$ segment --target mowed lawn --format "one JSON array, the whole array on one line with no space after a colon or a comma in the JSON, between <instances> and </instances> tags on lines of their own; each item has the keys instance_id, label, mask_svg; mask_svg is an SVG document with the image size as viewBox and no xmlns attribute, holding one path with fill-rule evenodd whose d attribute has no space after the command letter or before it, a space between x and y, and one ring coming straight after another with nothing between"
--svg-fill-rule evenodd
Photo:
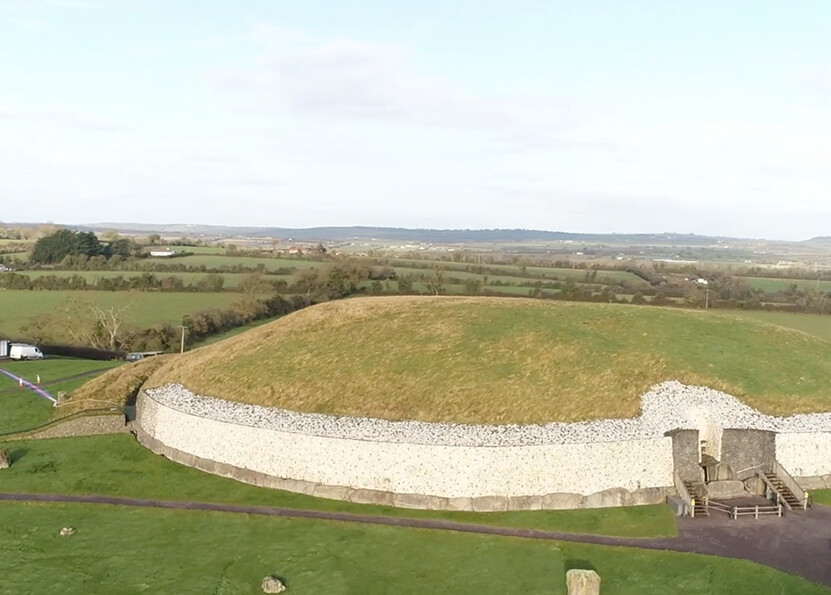
<instances>
[{"instance_id":1,"label":"mowed lawn","mask_svg":"<svg viewBox=\"0 0 831 595\"><path fill-rule=\"evenodd\" d=\"M290 492L261 488L206 473L172 462L145 449L129 434L10 442L0 445L11 452L13 466L3 472L0 492L90 494L168 500L185 500L320 510L415 518L440 519L498 526L637 537L671 536L677 532L670 508L662 505L621 508L562 511L520 511L489 513L412 510L323 499Z\"/></svg>"},{"instance_id":2,"label":"mowed lawn","mask_svg":"<svg viewBox=\"0 0 831 595\"><path fill-rule=\"evenodd\" d=\"M0 503L0 533L5 554L0 560L3 589L10 593L178 593L261 593L260 582L267 575L279 576L293 593L337 595L341 594L440 593L457 595L487 593L566 594L565 573L569 568L594 568L602 577L604 593L631 594L701 593L730 595L744 593L828 594L828 588L750 562L706 556L369 525L208 512L126 508L77 504L36 504ZM72 537L58 536L63 526L76 529Z\"/></svg>"},{"instance_id":3,"label":"mowed lawn","mask_svg":"<svg viewBox=\"0 0 831 595\"><path fill-rule=\"evenodd\" d=\"M192 352L155 372L149 385L179 382L200 393L293 410L394 419L483 423L536 423L636 416L642 394L657 382L674 380L721 389L766 412L784 414L831 410L828 380L831 375L831 343L802 333L726 313L619 305L557 302L508 298L386 297L350 299L314 306L215 345Z\"/></svg>"},{"instance_id":4,"label":"mowed lawn","mask_svg":"<svg viewBox=\"0 0 831 595\"><path fill-rule=\"evenodd\" d=\"M73 291L44 291L2 290L0 294L0 333L12 336L19 335L21 327L25 325L36 315L54 311L70 300L93 303L104 308L121 305L128 305L124 317L128 324L142 328L159 323L179 324L185 314L213 308L226 308L240 298L236 292L208 293L129 292Z\"/></svg>"}]
</instances>

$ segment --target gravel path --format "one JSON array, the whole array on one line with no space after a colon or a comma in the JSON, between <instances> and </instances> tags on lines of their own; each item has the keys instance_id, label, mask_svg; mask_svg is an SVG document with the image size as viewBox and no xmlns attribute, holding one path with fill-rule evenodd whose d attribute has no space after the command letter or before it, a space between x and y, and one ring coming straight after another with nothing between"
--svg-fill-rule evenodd
<instances>
[{"instance_id":1,"label":"gravel path","mask_svg":"<svg viewBox=\"0 0 831 595\"><path fill-rule=\"evenodd\" d=\"M146 499L136 499L94 495L26 494L0 494L0 501L98 504L183 510L195 510L323 520L472 533L511 537L707 554L753 561L831 587L831 564L829 558L831 547L831 508L816 506L808 511L790 514L783 518L731 520L721 515L698 519L678 519L679 536L667 538L629 538L489 526L440 520L407 518L302 509Z\"/></svg>"},{"instance_id":2,"label":"gravel path","mask_svg":"<svg viewBox=\"0 0 831 595\"><path fill-rule=\"evenodd\" d=\"M704 387L690 386L673 381L659 384L642 396L642 412L640 417L629 419L609 419L577 423L553 423L542 425L479 425L406 421L395 422L378 419L301 413L273 408L238 403L207 396L196 395L181 385L171 384L145 391L151 398L174 409L194 415L242 425L266 428L279 431L337 438L383 442L461 446L505 446L626 441L661 437L669 430L700 427L703 418L722 428L769 430L782 433L831 431L831 413L810 414L779 417L764 415L727 394Z\"/></svg>"}]
</instances>

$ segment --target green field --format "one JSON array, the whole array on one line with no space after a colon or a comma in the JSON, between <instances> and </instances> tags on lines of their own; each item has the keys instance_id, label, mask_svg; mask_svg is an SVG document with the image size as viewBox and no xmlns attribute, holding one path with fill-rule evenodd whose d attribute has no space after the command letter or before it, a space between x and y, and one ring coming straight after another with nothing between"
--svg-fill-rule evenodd
<instances>
[{"instance_id":1,"label":"green field","mask_svg":"<svg viewBox=\"0 0 831 595\"><path fill-rule=\"evenodd\" d=\"M669 379L721 389L768 413L787 414L831 410L828 380L831 375L831 343L808 335L730 314L660 308L499 298L382 297L344 300L311 307L223 342L191 353L155 372L149 385L179 382L196 391L252 403L295 410L380 418L481 423L534 423L637 416L641 395L656 383Z\"/></svg>"},{"instance_id":2,"label":"green field","mask_svg":"<svg viewBox=\"0 0 831 595\"><path fill-rule=\"evenodd\" d=\"M88 381L92 376L65 381L58 380L84 373L110 369L123 363L119 361L96 361L65 358L49 358L39 361L18 362L9 360L0 360L0 367L20 376L31 382L35 382L39 374L42 386L50 393L56 395L60 390L69 393ZM0 376L0 434L27 430L46 423L56 412L51 403L27 389L21 389L15 382L4 375Z\"/></svg>"},{"instance_id":3,"label":"green field","mask_svg":"<svg viewBox=\"0 0 831 595\"><path fill-rule=\"evenodd\" d=\"M127 292L90 292L3 290L0 294L0 334L15 336L19 334L20 328L36 315L53 311L71 299L91 301L105 308L115 305L130 304L124 316L128 324L143 328L159 323L179 324L185 314L213 308L226 308L239 299L239 295L233 292L213 293Z\"/></svg>"},{"instance_id":4,"label":"green field","mask_svg":"<svg viewBox=\"0 0 831 595\"><path fill-rule=\"evenodd\" d=\"M59 271L36 270L32 271L18 271L17 273L34 279L47 276L55 276L61 278L70 278L77 275L83 278L89 283L93 283L100 279L120 277L127 279L134 277L140 277L143 273L136 271ZM152 272L159 280L168 277L177 277L182 279L185 284L195 285L210 273L178 272ZM252 275L249 273L219 273L224 280L223 289L235 289L241 280ZM292 282L292 275L267 275L266 279L272 281L282 280L288 283Z\"/></svg>"},{"instance_id":5,"label":"green field","mask_svg":"<svg viewBox=\"0 0 831 595\"><path fill-rule=\"evenodd\" d=\"M748 284L751 288L758 289L771 293L788 290L792 285L796 285L800 289L809 289L816 290L820 292L831 292L831 281L821 281L806 279L792 279L774 278L752 277L737 277Z\"/></svg>"},{"instance_id":6,"label":"green field","mask_svg":"<svg viewBox=\"0 0 831 595\"><path fill-rule=\"evenodd\" d=\"M785 312L778 312L755 310L730 311L730 314L750 320L756 320L806 333L827 341L831 342L831 316L814 314Z\"/></svg>"},{"instance_id":7,"label":"green field","mask_svg":"<svg viewBox=\"0 0 831 595\"><path fill-rule=\"evenodd\" d=\"M604 593L633 594L664 594L669 592L721 594L757 593L822 594L829 589L751 562L690 554L617 548L299 519L268 518L209 512L119 508L77 504L43 505L1 503L0 512L4 549L15 554L0 558L4 591L11 593L237 593L259 593L262 576L275 574L285 581L290 593L361 594L417 593L478 594L483 592L565 594L565 571L572 567L591 567L602 576ZM60 528L70 526L77 531L72 537L59 537Z\"/></svg>"},{"instance_id":8,"label":"green field","mask_svg":"<svg viewBox=\"0 0 831 595\"><path fill-rule=\"evenodd\" d=\"M265 269L271 271L283 268L312 268L321 266L324 262L297 258L281 258L238 256L228 256L217 254L195 254L191 256L172 258L151 258L144 261L148 266L160 263L167 263L192 266L204 266L210 268L228 266L235 266L256 267L263 264Z\"/></svg>"}]
</instances>

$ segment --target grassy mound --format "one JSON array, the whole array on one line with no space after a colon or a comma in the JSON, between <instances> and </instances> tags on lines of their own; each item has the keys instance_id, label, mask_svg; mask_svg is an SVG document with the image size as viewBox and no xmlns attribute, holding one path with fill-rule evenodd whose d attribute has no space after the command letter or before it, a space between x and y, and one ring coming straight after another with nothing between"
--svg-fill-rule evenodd
<instances>
[{"instance_id":1,"label":"grassy mound","mask_svg":"<svg viewBox=\"0 0 831 595\"><path fill-rule=\"evenodd\" d=\"M116 405L121 406L126 405L134 400L140 388L155 371L176 356L174 355L162 355L149 358L130 364L126 364L100 375L85 383L76 390L72 392L66 402L59 407L61 415L85 409L94 409Z\"/></svg>"},{"instance_id":2,"label":"grassy mound","mask_svg":"<svg viewBox=\"0 0 831 595\"><path fill-rule=\"evenodd\" d=\"M301 411L386 418L481 423L532 423L636 416L641 394L657 382L673 379L723 390L768 413L783 414L831 410L831 343L806 334L727 314L642 307L497 298L357 298L319 305L165 363L149 378L148 387L178 381L197 393Z\"/></svg>"}]
</instances>

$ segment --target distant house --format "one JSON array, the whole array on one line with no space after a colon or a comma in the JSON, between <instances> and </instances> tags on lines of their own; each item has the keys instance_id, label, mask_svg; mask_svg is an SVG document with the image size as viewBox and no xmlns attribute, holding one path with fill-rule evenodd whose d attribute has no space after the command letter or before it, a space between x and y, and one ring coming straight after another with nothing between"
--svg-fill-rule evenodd
<instances>
[{"instance_id":1,"label":"distant house","mask_svg":"<svg viewBox=\"0 0 831 595\"><path fill-rule=\"evenodd\" d=\"M175 251L167 249L163 250L150 250L150 257L171 257L175 255Z\"/></svg>"}]
</instances>

